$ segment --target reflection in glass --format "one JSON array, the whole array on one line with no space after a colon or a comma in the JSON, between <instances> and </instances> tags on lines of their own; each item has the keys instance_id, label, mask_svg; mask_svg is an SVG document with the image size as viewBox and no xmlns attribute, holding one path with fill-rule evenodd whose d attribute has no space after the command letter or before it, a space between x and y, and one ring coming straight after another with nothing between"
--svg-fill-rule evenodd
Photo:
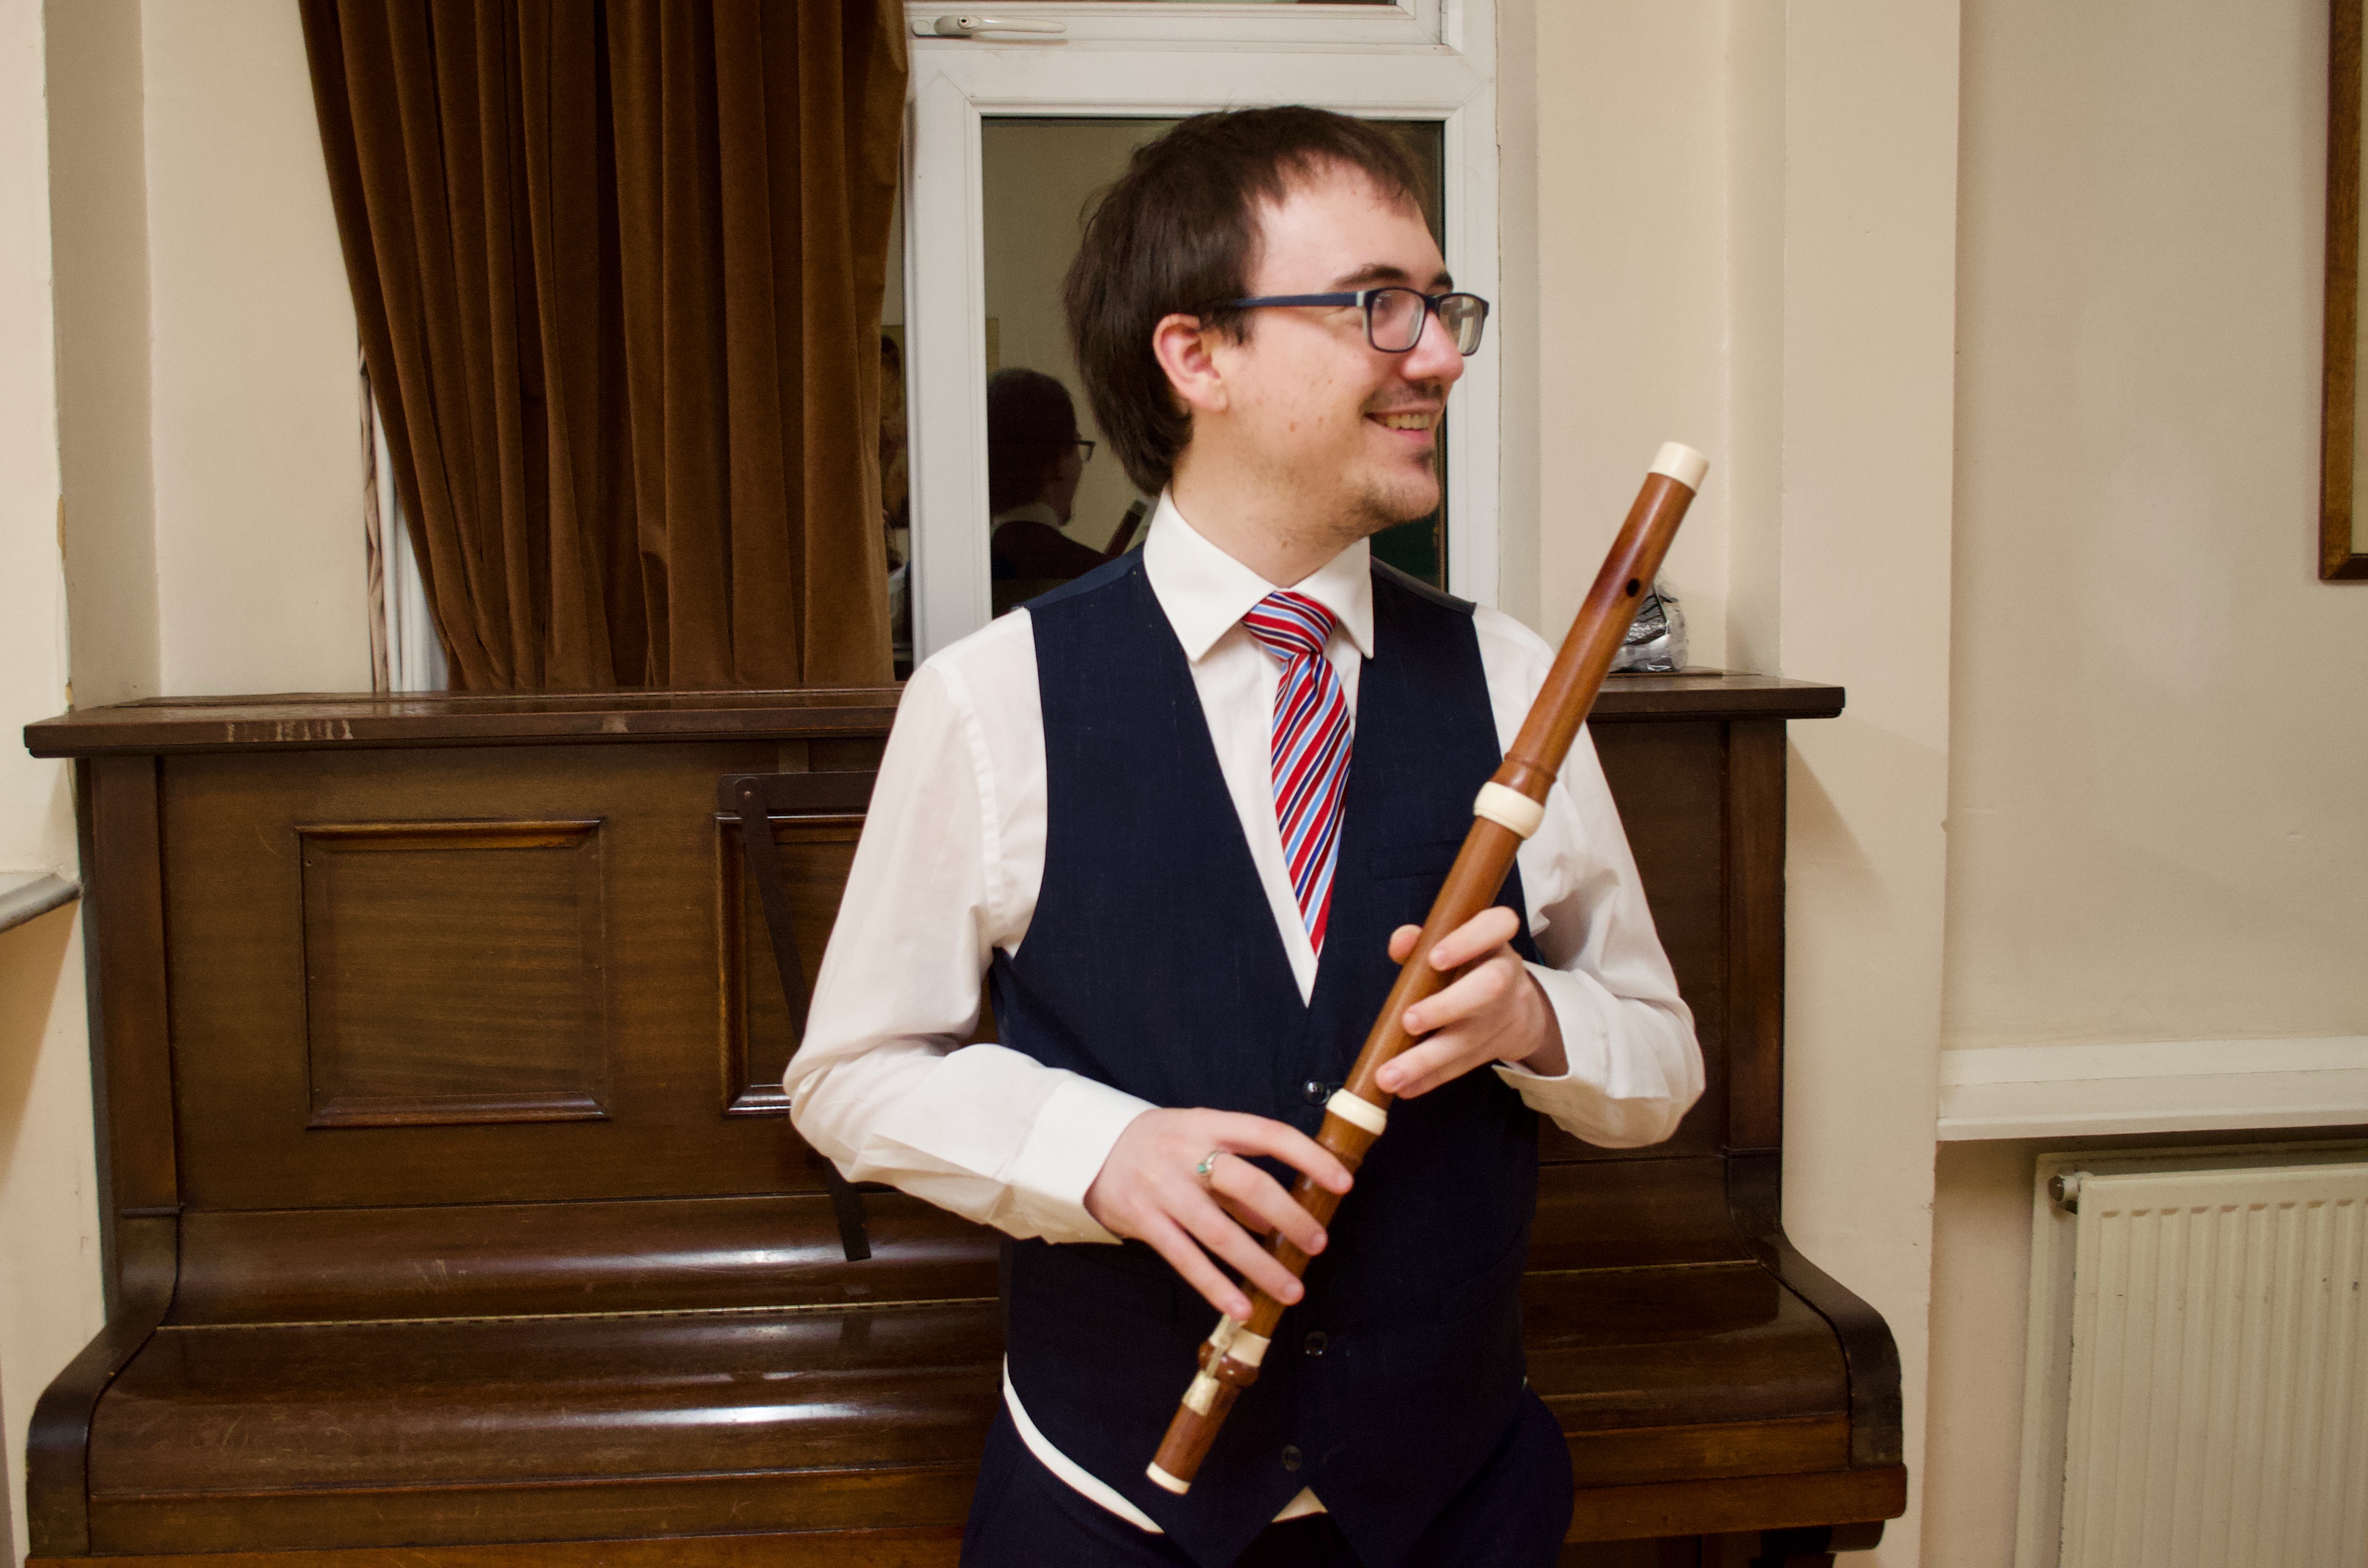
<instances>
[{"instance_id":1,"label":"reflection in glass","mask_svg":"<svg viewBox=\"0 0 2368 1568\"><path fill-rule=\"evenodd\" d=\"M879 445L883 522L885 532L892 645L897 680L908 676L912 665L910 557L910 506L907 430L901 328L883 328L881 336L881 421Z\"/></svg>"},{"instance_id":2,"label":"reflection in glass","mask_svg":"<svg viewBox=\"0 0 2368 1568\"><path fill-rule=\"evenodd\" d=\"M1025 367L1007 367L990 376L987 392L990 539L993 613L999 616L1014 606L1096 568L1129 547L1135 530L1125 524L1101 547L1087 544L1061 531L1074 518L1076 498L1097 441L1081 437L1075 403L1067 388L1053 376Z\"/></svg>"},{"instance_id":3,"label":"reflection in glass","mask_svg":"<svg viewBox=\"0 0 2368 1568\"><path fill-rule=\"evenodd\" d=\"M1153 497L1139 495L1105 444L1101 460L1084 462L1076 442L1102 442L1071 355L1061 304L1061 283L1082 235L1082 217L1094 196L1121 175L1133 150L1177 123L1170 119L989 118L983 128L985 302L990 336L989 428L996 614L1138 544ZM1443 586L1446 517L1440 511L1375 537L1374 554L1421 580ZM1424 168L1433 197L1426 218L1437 234L1444 136L1438 122L1391 122ZM1054 391L1066 399L1065 411L1054 407ZM1441 430L1440 462L1449 460Z\"/></svg>"},{"instance_id":4,"label":"reflection in glass","mask_svg":"<svg viewBox=\"0 0 2368 1568\"><path fill-rule=\"evenodd\" d=\"M894 679L903 681L913 669L910 488L904 316L904 205L901 191L893 209L881 320L880 464Z\"/></svg>"}]
</instances>

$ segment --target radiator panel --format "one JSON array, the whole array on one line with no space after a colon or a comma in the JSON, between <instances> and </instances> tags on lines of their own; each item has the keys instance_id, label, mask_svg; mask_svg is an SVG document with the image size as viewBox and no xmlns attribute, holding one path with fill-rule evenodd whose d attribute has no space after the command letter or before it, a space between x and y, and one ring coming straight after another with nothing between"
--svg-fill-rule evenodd
<instances>
[{"instance_id":1,"label":"radiator panel","mask_svg":"<svg viewBox=\"0 0 2368 1568\"><path fill-rule=\"evenodd\" d=\"M2060 1563L2066 1568L2305 1568L2368 1562L2368 1291L2362 1288L2368 1224L2368 1164L2089 1176L2078 1193Z\"/></svg>"}]
</instances>

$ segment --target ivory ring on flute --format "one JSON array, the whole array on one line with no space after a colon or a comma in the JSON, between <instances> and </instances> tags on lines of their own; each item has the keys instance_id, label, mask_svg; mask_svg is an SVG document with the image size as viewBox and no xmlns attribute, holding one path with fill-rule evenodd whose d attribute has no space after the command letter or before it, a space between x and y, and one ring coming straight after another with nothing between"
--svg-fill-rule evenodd
<instances>
[{"instance_id":1,"label":"ivory ring on flute","mask_svg":"<svg viewBox=\"0 0 2368 1568\"><path fill-rule=\"evenodd\" d=\"M1691 490L1698 492L1709 466L1708 460L1697 450L1678 442L1667 442L1661 447L1650 472L1672 478Z\"/></svg>"},{"instance_id":2,"label":"ivory ring on flute","mask_svg":"<svg viewBox=\"0 0 2368 1568\"><path fill-rule=\"evenodd\" d=\"M1146 1474L1154 1483L1173 1494L1182 1495L1189 1492L1189 1483L1178 1480L1155 1463L1147 1467Z\"/></svg>"},{"instance_id":3,"label":"ivory ring on flute","mask_svg":"<svg viewBox=\"0 0 2368 1568\"><path fill-rule=\"evenodd\" d=\"M1544 816L1544 806L1509 787L1490 781L1481 787L1473 808L1475 815L1498 824L1525 840L1536 832Z\"/></svg>"},{"instance_id":4,"label":"ivory ring on flute","mask_svg":"<svg viewBox=\"0 0 2368 1568\"><path fill-rule=\"evenodd\" d=\"M1336 1092L1326 1102L1326 1110L1377 1137L1384 1131L1387 1119L1387 1111L1344 1089Z\"/></svg>"}]
</instances>

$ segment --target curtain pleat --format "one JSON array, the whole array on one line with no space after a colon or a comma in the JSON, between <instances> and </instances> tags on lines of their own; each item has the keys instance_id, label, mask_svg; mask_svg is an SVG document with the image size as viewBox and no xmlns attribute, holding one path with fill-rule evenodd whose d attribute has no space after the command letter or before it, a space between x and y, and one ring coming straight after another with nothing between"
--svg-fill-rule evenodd
<instances>
[{"instance_id":1,"label":"curtain pleat","mask_svg":"<svg viewBox=\"0 0 2368 1568\"><path fill-rule=\"evenodd\" d=\"M887 0L300 0L330 178L368 361L429 599L460 688L754 687L875 684L890 677L878 460L878 330L906 75L900 6Z\"/></svg>"}]
</instances>

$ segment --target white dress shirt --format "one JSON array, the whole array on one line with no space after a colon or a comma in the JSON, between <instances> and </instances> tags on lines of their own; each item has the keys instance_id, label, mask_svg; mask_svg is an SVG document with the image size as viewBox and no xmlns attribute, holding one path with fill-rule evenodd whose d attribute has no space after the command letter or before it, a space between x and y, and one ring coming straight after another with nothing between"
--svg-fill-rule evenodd
<instances>
[{"instance_id":1,"label":"white dress shirt","mask_svg":"<svg viewBox=\"0 0 2368 1568\"><path fill-rule=\"evenodd\" d=\"M929 658L906 684L813 999L805 1037L784 1080L797 1131L850 1179L882 1181L1012 1235L1064 1243L1117 1242L1085 1209L1084 1197L1124 1127L1150 1106L1128 1094L996 1044L958 1048L976 1026L993 951L1019 952L1030 923L1045 867L1046 764L1032 624L1022 609ZM1559 1022L1568 1068L1552 1078L1504 1064L1494 1069L1531 1106L1577 1137L1603 1146L1635 1147L1666 1139L1703 1088L1702 1060L1589 737L1582 732L1548 800L1543 824L1518 852L1529 930L1545 962L1531 966ZM1269 748L1279 666L1238 622L1274 586L1199 534L1163 494L1143 549L1149 584L1186 653L1222 772L1304 999L1313 992L1317 962L1291 884L1274 812ZM1292 588L1322 603L1337 618L1326 648L1353 717L1362 661L1374 648L1369 550L1361 541ZM1484 607L1474 617L1500 748L1509 745L1552 663L1552 650L1518 620ZM1006 1395L1024 1440L1063 1479L1146 1528L1157 1528L1117 1494L1053 1450L1026 1417L1006 1379ZM1281 1517L1321 1506L1304 1492Z\"/></svg>"}]
</instances>

